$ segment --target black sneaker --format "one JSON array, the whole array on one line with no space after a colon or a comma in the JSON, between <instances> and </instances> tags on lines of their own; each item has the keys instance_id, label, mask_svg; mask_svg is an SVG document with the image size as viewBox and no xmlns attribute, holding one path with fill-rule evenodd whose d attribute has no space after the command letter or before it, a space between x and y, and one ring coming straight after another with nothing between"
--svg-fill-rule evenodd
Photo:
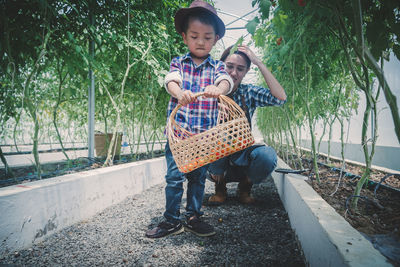
<instances>
[{"instance_id":1,"label":"black sneaker","mask_svg":"<svg viewBox=\"0 0 400 267\"><path fill-rule=\"evenodd\" d=\"M213 227L207 223L202 221L201 219L196 217L192 217L190 220L189 218L185 224L184 222L184 226L185 230L193 233L197 235L197 236L206 237L211 236L216 234Z\"/></svg>"},{"instance_id":2,"label":"black sneaker","mask_svg":"<svg viewBox=\"0 0 400 267\"><path fill-rule=\"evenodd\" d=\"M159 223L157 227L151 229L146 232L146 237L151 238L159 238L171 235L176 235L181 233L185 231L184 230L183 225L179 222L175 224L166 221L162 221L164 222Z\"/></svg>"}]
</instances>

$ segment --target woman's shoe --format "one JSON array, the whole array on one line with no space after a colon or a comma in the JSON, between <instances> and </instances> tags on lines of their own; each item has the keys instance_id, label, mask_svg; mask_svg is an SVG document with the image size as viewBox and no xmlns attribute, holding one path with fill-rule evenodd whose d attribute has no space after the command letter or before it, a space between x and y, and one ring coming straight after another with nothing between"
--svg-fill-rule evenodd
<instances>
[{"instance_id":1,"label":"woman's shoe","mask_svg":"<svg viewBox=\"0 0 400 267\"><path fill-rule=\"evenodd\" d=\"M238 185L238 188L237 193L239 198L239 202L243 203L244 204L252 204L256 201L255 200L254 198L250 196L252 185L253 185L251 181L246 177L246 178L241 180Z\"/></svg>"},{"instance_id":2,"label":"woman's shoe","mask_svg":"<svg viewBox=\"0 0 400 267\"><path fill-rule=\"evenodd\" d=\"M222 175L218 177L211 174L209 175L212 177L210 177L215 183L215 194L209 197L208 202L210 204L215 204L213 205L225 203L227 196L227 194L226 181L223 175Z\"/></svg>"}]
</instances>

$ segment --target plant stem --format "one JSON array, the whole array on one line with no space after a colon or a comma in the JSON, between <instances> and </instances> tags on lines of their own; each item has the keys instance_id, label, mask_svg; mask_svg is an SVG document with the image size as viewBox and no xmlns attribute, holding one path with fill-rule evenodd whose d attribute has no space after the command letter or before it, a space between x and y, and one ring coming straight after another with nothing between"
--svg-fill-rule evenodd
<instances>
[{"instance_id":1,"label":"plant stem","mask_svg":"<svg viewBox=\"0 0 400 267\"><path fill-rule=\"evenodd\" d=\"M331 148L332 132L332 127L336 118L335 116L329 123L329 133L328 144L327 161L329 165L330 162L330 158Z\"/></svg>"},{"instance_id":2,"label":"plant stem","mask_svg":"<svg viewBox=\"0 0 400 267\"><path fill-rule=\"evenodd\" d=\"M317 150L317 154L319 157L320 151L320 147L322 140L325 135L327 122L325 121L323 121L323 133L322 133L318 143Z\"/></svg>"},{"instance_id":3,"label":"plant stem","mask_svg":"<svg viewBox=\"0 0 400 267\"><path fill-rule=\"evenodd\" d=\"M371 171L372 159L375 151L375 147L377 135L376 101L372 97L369 91L364 91L366 96L366 108L364 112L362 130L362 139L361 141L364 153L366 169L361 178L358 182L354 194L355 196L359 196L362 188L369 178ZM371 108L373 110L374 116L375 129L372 138L371 136L372 141L371 148L371 153L369 153L367 135L368 126L369 122L369 117L371 112ZM352 208L357 210L358 198L357 197L352 199Z\"/></svg>"},{"instance_id":4,"label":"plant stem","mask_svg":"<svg viewBox=\"0 0 400 267\"><path fill-rule=\"evenodd\" d=\"M28 113L31 117L34 123L33 149L32 151L34 156L37 174L39 179L41 179L41 168L38 151L38 142L39 128L39 124L37 116L37 105L33 103L33 97L31 94L30 85L32 77L36 74L39 68L39 63L44 57L46 53L46 46L49 39L51 32L50 34L50 30L46 35L43 43L42 48L32 70L29 74L25 81L24 88L24 94L23 101L28 111Z\"/></svg>"},{"instance_id":5,"label":"plant stem","mask_svg":"<svg viewBox=\"0 0 400 267\"><path fill-rule=\"evenodd\" d=\"M13 177L14 175L11 169L8 164L6 159L2 151L1 146L0 147L0 156L1 160L3 163L5 167L6 175L7 176L9 177Z\"/></svg>"},{"instance_id":6,"label":"plant stem","mask_svg":"<svg viewBox=\"0 0 400 267\"><path fill-rule=\"evenodd\" d=\"M61 100L62 90L62 85L65 80L67 76L67 73L63 78L62 75L62 70L63 66L62 65L60 70L59 61L58 59L57 63L59 75L58 98L57 96L56 104L53 110L53 124L55 128L58 140L60 144L62 151L62 152L64 155L66 157L68 166L72 165L71 164L71 161L65 150L64 146L58 127L57 122L57 118L58 108L60 104Z\"/></svg>"}]
</instances>

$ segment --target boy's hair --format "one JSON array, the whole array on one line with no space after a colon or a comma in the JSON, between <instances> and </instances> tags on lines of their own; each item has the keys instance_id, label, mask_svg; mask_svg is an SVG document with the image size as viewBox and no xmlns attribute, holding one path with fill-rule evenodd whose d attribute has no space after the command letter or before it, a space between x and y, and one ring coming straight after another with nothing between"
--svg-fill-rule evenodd
<instances>
[{"instance_id":1,"label":"boy's hair","mask_svg":"<svg viewBox=\"0 0 400 267\"><path fill-rule=\"evenodd\" d=\"M251 64L251 61L248 56L244 53L240 51L237 50L233 53L236 54L237 54L241 56L245 59L247 67L247 69L249 69ZM220 60L224 62L226 62L225 61L230 53L231 49L232 49L233 45L232 45L225 50L221 56Z\"/></svg>"},{"instance_id":2,"label":"boy's hair","mask_svg":"<svg viewBox=\"0 0 400 267\"><path fill-rule=\"evenodd\" d=\"M217 23L213 17L207 12L203 11L193 12L189 14L185 17L183 21L182 28L183 31L186 35L189 25L189 23L190 19L199 20L201 23L212 26L215 34L218 32Z\"/></svg>"},{"instance_id":3,"label":"boy's hair","mask_svg":"<svg viewBox=\"0 0 400 267\"><path fill-rule=\"evenodd\" d=\"M226 30L224 22L219 17L214 7L210 4L203 0L194 0L188 8L182 8L177 11L174 18L175 29L179 34L186 33L188 28L188 22L191 18L195 18L200 20L200 22L213 26L216 35L218 35L221 39L224 35ZM185 30L183 27L185 23Z\"/></svg>"}]
</instances>

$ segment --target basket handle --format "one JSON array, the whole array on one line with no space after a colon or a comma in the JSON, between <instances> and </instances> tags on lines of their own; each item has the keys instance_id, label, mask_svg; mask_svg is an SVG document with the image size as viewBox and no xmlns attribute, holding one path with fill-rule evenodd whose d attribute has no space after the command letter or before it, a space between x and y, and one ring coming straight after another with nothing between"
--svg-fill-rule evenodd
<instances>
[{"instance_id":1,"label":"basket handle","mask_svg":"<svg viewBox=\"0 0 400 267\"><path fill-rule=\"evenodd\" d=\"M217 98L221 104L223 102L227 104L237 112L242 116L246 116L244 112L240 107L234 100L229 97L225 95L221 95ZM176 124L175 119L174 119L178 111L182 106L182 105L178 103L177 105L172 111L167 121L167 127L168 129L172 129L174 124ZM204 92L198 92L193 95L197 98L204 95L206 93ZM168 137L170 132L171 134L171 131L167 131L168 133Z\"/></svg>"},{"instance_id":2,"label":"basket handle","mask_svg":"<svg viewBox=\"0 0 400 267\"><path fill-rule=\"evenodd\" d=\"M221 95L219 97L218 96L219 102L224 102L228 103L236 108L241 113L245 114L243 110L240 107L234 100L229 97L225 95ZM177 112L182 106L182 105L178 103L176 107L173 110L170 115L169 120L171 120L171 118L175 118L175 116ZM204 95L206 93L204 92L199 92L194 94L194 96L197 98Z\"/></svg>"},{"instance_id":3,"label":"basket handle","mask_svg":"<svg viewBox=\"0 0 400 267\"><path fill-rule=\"evenodd\" d=\"M178 103L176 107L173 110L170 115L170 118L174 118L177 112L182 106L182 105ZM197 98L204 95L206 93L204 92L197 92L199 93L195 93L194 96L195 97Z\"/></svg>"}]
</instances>

